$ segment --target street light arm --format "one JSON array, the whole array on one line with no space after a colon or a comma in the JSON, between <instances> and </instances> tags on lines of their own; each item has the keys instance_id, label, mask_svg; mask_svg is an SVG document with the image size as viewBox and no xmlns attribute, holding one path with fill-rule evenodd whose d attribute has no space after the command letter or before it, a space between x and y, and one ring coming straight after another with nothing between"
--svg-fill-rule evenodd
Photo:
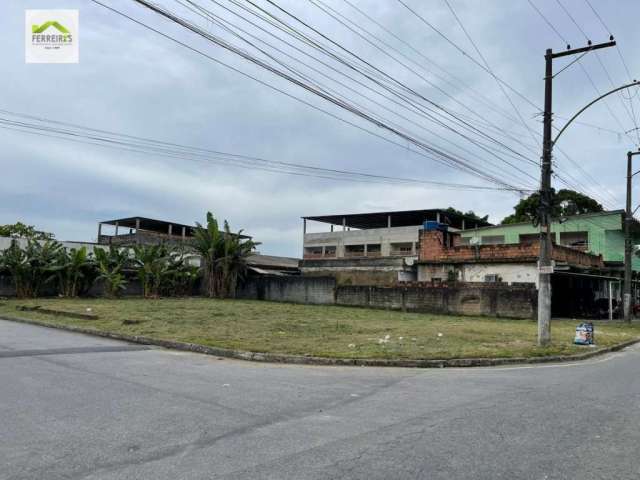
<instances>
[{"instance_id":1,"label":"street light arm","mask_svg":"<svg viewBox=\"0 0 640 480\"><path fill-rule=\"evenodd\" d=\"M589 103L581 109L572 117L569 120L562 128L558 133L552 143L554 146L559 138L572 122L586 110L590 107L597 102L610 95L621 90L629 88L640 85L640 81L633 81L633 82L614 89L598 97Z\"/></svg>"}]
</instances>

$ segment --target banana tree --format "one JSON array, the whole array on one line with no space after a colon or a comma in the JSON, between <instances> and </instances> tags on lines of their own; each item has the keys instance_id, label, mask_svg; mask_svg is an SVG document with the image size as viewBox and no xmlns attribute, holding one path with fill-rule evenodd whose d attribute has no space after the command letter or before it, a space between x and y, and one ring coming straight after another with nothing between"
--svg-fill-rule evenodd
<instances>
[{"instance_id":1,"label":"banana tree","mask_svg":"<svg viewBox=\"0 0 640 480\"><path fill-rule=\"evenodd\" d=\"M96 264L85 246L78 249L74 248L67 250L63 248L58 251L51 269L54 273L58 281L58 286L60 294L66 297L75 297L91 288L97 276Z\"/></svg>"},{"instance_id":2,"label":"banana tree","mask_svg":"<svg viewBox=\"0 0 640 480\"><path fill-rule=\"evenodd\" d=\"M28 297L37 297L40 293L43 286L55 278L53 273L56 257L63 248L61 244L53 240L40 241L29 239L23 249L20 245L19 241L14 239L11 243L10 247L3 252L1 261L4 269L9 272L16 292L16 296L23 298Z\"/></svg>"},{"instance_id":3,"label":"banana tree","mask_svg":"<svg viewBox=\"0 0 640 480\"><path fill-rule=\"evenodd\" d=\"M165 244L158 244L156 245L137 245L133 247L134 255L133 261L137 271L143 290L143 296L146 298L157 298L160 294L161 288L169 273L169 268L168 264L171 252Z\"/></svg>"},{"instance_id":4,"label":"banana tree","mask_svg":"<svg viewBox=\"0 0 640 480\"><path fill-rule=\"evenodd\" d=\"M212 214L208 211L206 227L197 222L194 234L193 248L202 258L203 284L206 295L210 297L223 297L234 296L238 280L242 278L246 271L246 262L251 253L259 243L248 240L242 237L242 231L232 233L227 222L224 223L224 231L220 232L218 222Z\"/></svg>"},{"instance_id":5,"label":"banana tree","mask_svg":"<svg viewBox=\"0 0 640 480\"><path fill-rule=\"evenodd\" d=\"M99 274L97 278L103 281L105 295L110 298L116 298L126 287L127 283L123 270L130 264L130 257L128 249L120 249L111 245L108 250L101 248L96 248L94 251Z\"/></svg>"},{"instance_id":6,"label":"banana tree","mask_svg":"<svg viewBox=\"0 0 640 480\"><path fill-rule=\"evenodd\" d=\"M247 270L247 260L259 243L254 241L242 238L243 229L234 234L231 232L227 221L224 222L224 254L218 261L220 266L222 279L222 296L235 298L238 282L244 278Z\"/></svg>"}]
</instances>

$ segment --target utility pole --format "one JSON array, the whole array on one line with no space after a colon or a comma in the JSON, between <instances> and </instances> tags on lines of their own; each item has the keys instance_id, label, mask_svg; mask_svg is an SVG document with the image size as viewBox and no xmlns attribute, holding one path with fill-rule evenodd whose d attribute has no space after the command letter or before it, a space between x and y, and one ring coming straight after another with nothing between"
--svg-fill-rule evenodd
<instances>
[{"instance_id":1,"label":"utility pole","mask_svg":"<svg viewBox=\"0 0 640 480\"><path fill-rule=\"evenodd\" d=\"M631 226L633 221L632 200L632 178L635 174L632 171L632 157L640 154L640 151L636 152L629 151L627 154L627 177L626 194L625 229L625 249L624 266L625 264L624 281L623 312L625 322L631 322L632 284L632 249Z\"/></svg>"},{"instance_id":2,"label":"utility pole","mask_svg":"<svg viewBox=\"0 0 640 480\"><path fill-rule=\"evenodd\" d=\"M614 46L616 43L611 36L610 42L593 45L589 42L587 47L572 49L568 45L566 51L555 53L550 49L546 49L545 60L545 95L543 119L543 146L541 168L539 219L540 235L540 243L538 269L538 346L547 346L551 340L551 276L553 269L551 255L552 246L551 233L551 221L552 193L551 186L553 141L552 136L552 103L553 69L553 59L561 57L583 53L593 50Z\"/></svg>"}]
</instances>

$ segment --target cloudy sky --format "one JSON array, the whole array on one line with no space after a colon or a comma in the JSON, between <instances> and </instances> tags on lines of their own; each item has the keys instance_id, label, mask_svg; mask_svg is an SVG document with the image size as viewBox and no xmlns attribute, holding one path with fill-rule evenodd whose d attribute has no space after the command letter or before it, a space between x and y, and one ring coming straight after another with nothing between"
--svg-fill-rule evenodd
<instances>
[{"instance_id":1,"label":"cloudy sky","mask_svg":"<svg viewBox=\"0 0 640 480\"><path fill-rule=\"evenodd\" d=\"M318 167L421 180L496 187L493 183L417 153L418 147L258 67L129 0L102 1L109 6L298 98L287 96L212 61L90 1L29 0L2 2L0 21L4 42L0 71L0 110L206 149ZM411 107L369 91L370 83L343 65L336 71L281 43L282 52L266 58L212 21L197 15L175 0L155 0L161 6L265 60L284 59L312 80L432 147L445 151L504 183L522 188L536 188L541 126L538 108L543 102L544 50L565 48L563 37L575 47L586 44L581 28L593 42L607 41L610 28L620 47L589 54L556 77L554 85L556 126L597 95L629 81L620 53L634 77L640 69L638 54L640 3L634 0L590 1L605 22L606 29L583 0L532 0L559 32L555 33L526 0L448 0L495 75L503 80L512 105L491 75L477 65L484 64L444 0L402 0L468 55L463 53L396 0L341 0L280 0L275 2L363 60L385 76L437 105L437 115L455 115L459 120L437 125ZM494 223L510 213L519 193L497 190L474 191L442 189L426 183L396 185L335 180L261 171L185 157L158 156L0 129L2 180L0 192L0 224L21 221L55 233L57 239L95 241L98 221L137 215L186 223L203 221L207 209L263 242L262 253L296 256L301 254L302 216L387 210L452 207L488 215ZM635 146L634 115L640 116L640 102L634 89L623 98L614 95L588 111L558 143L556 186L562 188L562 179L597 197L608 208L624 207L625 152ZM25 64L25 9L78 9L80 13L80 64ZM274 45L279 41L228 12L223 6L250 17L227 0L191 0L196 4ZM321 9L325 4L364 30L351 31ZM284 14L265 0L254 0L255 4L284 19ZM314 70L296 63L284 54L304 59ZM322 58L318 52L296 43L302 51ZM345 72L361 82L359 86L346 79ZM299 100L324 108L324 114ZM557 60L556 72L569 62ZM332 44L339 55L349 55ZM367 33L386 43L379 45ZM462 129L461 120L474 131ZM521 115L531 132L518 120ZM560 7L568 8L573 20Z\"/></svg>"}]
</instances>

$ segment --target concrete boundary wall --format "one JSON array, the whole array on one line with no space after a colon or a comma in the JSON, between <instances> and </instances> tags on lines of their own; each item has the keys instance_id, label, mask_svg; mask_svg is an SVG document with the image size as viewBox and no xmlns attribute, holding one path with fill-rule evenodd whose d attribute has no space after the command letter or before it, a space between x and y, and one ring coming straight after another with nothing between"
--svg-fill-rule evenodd
<instances>
[{"instance_id":1,"label":"concrete boundary wall","mask_svg":"<svg viewBox=\"0 0 640 480\"><path fill-rule=\"evenodd\" d=\"M515 286L497 284L463 284L452 286L430 286L418 285L383 287L369 286L337 285L333 277L302 277L263 277L250 279L238 290L238 298L309 304L317 304L364 307L455 315L478 315L511 318L535 319L537 303L537 291L533 285Z\"/></svg>"},{"instance_id":2,"label":"concrete boundary wall","mask_svg":"<svg viewBox=\"0 0 640 480\"><path fill-rule=\"evenodd\" d=\"M334 277L307 277L293 276L289 277L265 276L249 278L237 291L237 298L246 299L305 304L349 306L457 315L480 315L498 317L530 319L535 318L537 302L537 291L534 286L518 286L478 284L458 284L454 286L435 286L414 285L385 287L377 286L338 286ZM14 296L15 292L8 278L0 276L0 296ZM141 295L140 283L133 279L123 294L127 296ZM100 296L102 292L101 285L97 284L89 293L94 296Z\"/></svg>"}]
</instances>

